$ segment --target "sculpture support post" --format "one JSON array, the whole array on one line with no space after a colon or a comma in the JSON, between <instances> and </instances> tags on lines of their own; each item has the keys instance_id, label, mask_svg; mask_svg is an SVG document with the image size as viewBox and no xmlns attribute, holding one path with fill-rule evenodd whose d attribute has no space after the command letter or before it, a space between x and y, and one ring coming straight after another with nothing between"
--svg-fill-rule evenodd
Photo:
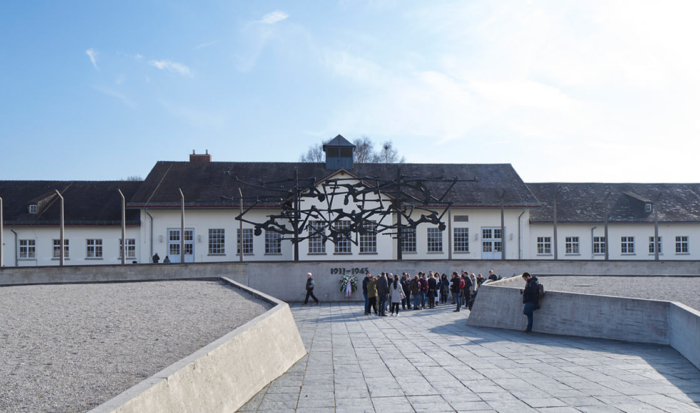
<instances>
[{"instance_id":1,"label":"sculpture support post","mask_svg":"<svg viewBox=\"0 0 700 413\"><path fill-rule=\"evenodd\" d=\"M126 233L125 226L125 198L121 190L119 188L118 191L122 199L121 210L121 264L125 266L126 260L126 241L125 237Z\"/></svg>"},{"instance_id":2,"label":"sculpture support post","mask_svg":"<svg viewBox=\"0 0 700 413\"><path fill-rule=\"evenodd\" d=\"M59 216L60 224L60 253L59 257L60 257L59 265L64 267L65 263L65 251L64 218L64 199L58 190L54 190L60 199L60 218Z\"/></svg>"},{"instance_id":3,"label":"sculpture support post","mask_svg":"<svg viewBox=\"0 0 700 413\"><path fill-rule=\"evenodd\" d=\"M180 263L185 263L185 252L184 248L185 244L185 202L184 195L181 189L179 190L181 197L181 222L180 245Z\"/></svg>"},{"instance_id":4,"label":"sculpture support post","mask_svg":"<svg viewBox=\"0 0 700 413\"><path fill-rule=\"evenodd\" d=\"M241 189L239 188L240 203L239 206L240 213L239 228L239 235L238 239L239 243L239 261L243 263L243 218L242 220L243 214L243 198Z\"/></svg>"}]
</instances>

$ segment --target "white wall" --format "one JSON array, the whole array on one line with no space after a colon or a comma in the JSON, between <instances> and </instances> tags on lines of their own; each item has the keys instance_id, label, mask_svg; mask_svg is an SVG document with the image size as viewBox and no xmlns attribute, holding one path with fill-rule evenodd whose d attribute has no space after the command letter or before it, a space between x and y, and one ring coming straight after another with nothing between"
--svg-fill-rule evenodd
<instances>
[{"instance_id":1,"label":"white wall","mask_svg":"<svg viewBox=\"0 0 700 413\"><path fill-rule=\"evenodd\" d=\"M66 265L120 264L121 260L119 254L121 235L121 226L97 226L93 227L77 226L66 226L64 237L68 240L69 256L66 260ZM35 259L18 258L16 266L46 266L59 265L59 258L53 258L53 240L60 237L58 227L45 227L33 226L13 228L17 235L17 244L15 244L15 236L10 230L9 226L5 226L4 235L4 263L6 267L15 266L15 252L19 257L19 240L35 240ZM102 239L103 258L87 258L87 248L86 239ZM127 262L139 261L140 232L138 227L128 226L126 230L126 238L136 239L136 258L127 258Z\"/></svg>"},{"instance_id":2,"label":"white wall","mask_svg":"<svg viewBox=\"0 0 700 413\"><path fill-rule=\"evenodd\" d=\"M631 224L609 223L608 231L609 235L609 260L651 260L655 258L653 253L649 253L649 238L654 236L654 224ZM661 239L661 252L659 256L659 260L700 260L700 223L693 224L659 224L659 235ZM605 254L592 255L592 246L591 229L596 225L564 224L558 224L558 259L589 259L601 260L605 258ZM549 224L530 224L529 259L553 259L554 248L553 225ZM537 238L541 236L548 236L552 238L552 255L537 255ZM580 254L566 254L566 237L574 237L579 236ZM621 254L621 237L634 237L634 254ZM688 236L688 254L676 253L676 236ZM604 224L599 224L593 231L593 237L605 237Z\"/></svg>"}]
</instances>

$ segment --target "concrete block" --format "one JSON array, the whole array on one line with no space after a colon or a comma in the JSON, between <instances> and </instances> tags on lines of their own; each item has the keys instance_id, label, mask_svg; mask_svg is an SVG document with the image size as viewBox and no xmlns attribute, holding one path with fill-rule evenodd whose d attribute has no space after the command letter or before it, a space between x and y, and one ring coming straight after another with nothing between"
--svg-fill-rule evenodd
<instances>
[{"instance_id":1,"label":"concrete block","mask_svg":"<svg viewBox=\"0 0 700 413\"><path fill-rule=\"evenodd\" d=\"M677 302L672 302L669 309L670 333L670 345L675 349L700 370L700 312L685 305Z\"/></svg>"}]
</instances>

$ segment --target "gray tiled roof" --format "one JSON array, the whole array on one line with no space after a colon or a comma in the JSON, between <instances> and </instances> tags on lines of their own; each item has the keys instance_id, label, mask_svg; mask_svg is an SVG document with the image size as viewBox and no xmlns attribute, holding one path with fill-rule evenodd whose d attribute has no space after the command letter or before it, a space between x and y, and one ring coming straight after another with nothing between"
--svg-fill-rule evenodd
<instances>
[{"instance_id":1,"label":"gray tiled roof","mask_svg":"<svg viewBox=\"0 0 700 413\"><path fill-rule=\"evenodd\" d=\"M530 223L553 223L553 205L555 193L559 190L557 205L557 221L572 223L599 223L604 221L606 206L605 198L608 193L609 222L642 222L653 223L655 213L646 211L645 204L651 202L657 205L659 222L700 222L700 184L657 184L623 183L608 184L604 183L533 183L528 185L541 204L543 208L532 209Z\"/></svg>"},{"instance_id":2,"label":"gray tiled roof","mask_svg":"<svg viewBox=\"0 0 700 413\"><path fill-rule=\"evenodd\" d=\"M67 225L119 225L121 221L121 197L116 189L121 189L128 202L142 182L118 181L0 181L0 196L3 200L4 208L4 220L6 225L59 225L60 204L57 196L51 197L55 190L59 190L64 198L65 202L64 220ZM30 203L34 203L49 197L46 208L40 209L39 214L29 214L28 207ZM127 210L126 220L129 225L140 224L139 211Z\"/></svg>"},{"instance_id":3,"label":"gray tiled roof","mask_svg":"<svg viewBox=\"0 0 700 413\"><path fill-rule=\"evenodd\" d=\"M255 197L264 196L266 192L237 182L235 177L249 183L269 182L293 178L296 170L300 179L315 178L317 182L336 172L326 170L324 163L267 163L221 162L199 163L161 161L157 163L130 202L128 206L179 207L180 199L178 188L182 188L187 207L238 207L238 187L243 190L246 205L250 205ZM355 164L351 173L361 178L393 179L403 175L407 177L444 177L448 179L457 178L467 180L477 178L477 182L459 182L452 190L450 196L455 206L472 207L500 207L500 194L505 190L504 205L509 207L537 206L538 202L510 164ZM441 195L451 183L440 182L426 182L427 186L436 194Z\"/></svg>"}]
</instances>

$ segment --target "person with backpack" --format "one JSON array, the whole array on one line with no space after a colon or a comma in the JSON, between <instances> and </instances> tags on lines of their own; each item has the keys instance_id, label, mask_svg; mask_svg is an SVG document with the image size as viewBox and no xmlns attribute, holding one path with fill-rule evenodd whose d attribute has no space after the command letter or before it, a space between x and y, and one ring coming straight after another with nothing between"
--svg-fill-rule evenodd
<instances>
[{"instance_id":1,"label":"person with backpack","mask_svg":"<svg viewBox=\"0 0 700 413\"><path fill-rule=\"evenodd\" d=\"M540 287L538 283L538 279L527 272L523 272L522 277L526 282L525 288L520 290L520 291L523 296L523 302L524 306L523 313L527 318L528 322L526 329L522 332L528 333L532 333L533 323L533 313L538 309L540 294Z\"/></svg>"},{"instance_id":2,"label":"person with backpack","mask_svg":"<svg viewBox=\"0 0 700 413\"><path fill-rule=\"evenodd\" d=\"M461 301L460 292L464 287L464 283L463 279L459 277L455 270L452 275L451 291L457 306L454 312L459 312L461 308Z\"/></svg>"},{"instance_id":3,"label":"person with backpack","mask_svg":"<svg viewBox=\"0 0 700 413\"><path fill-rule=\"evenodd\" d=\"M413 279L410 283L410 291L414 301L414 305L413 309L415 310L419 310L420 292L420 284L418 275L415 275Z\"/></svg>"}]
</instances>

